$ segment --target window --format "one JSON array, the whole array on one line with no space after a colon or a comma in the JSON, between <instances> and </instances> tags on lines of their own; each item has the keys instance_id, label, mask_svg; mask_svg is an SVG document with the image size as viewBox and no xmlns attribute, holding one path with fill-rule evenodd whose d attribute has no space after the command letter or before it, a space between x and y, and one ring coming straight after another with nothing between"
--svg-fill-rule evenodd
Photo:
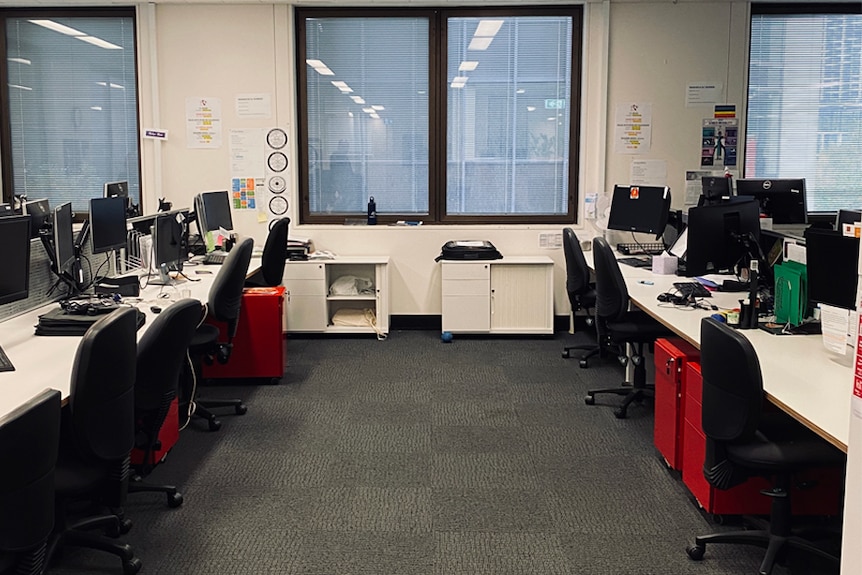
<instances>
[{"instance_id":1,"label":"window","mask_svg":"<svg viewBox=\"0 0 862 575\"><path fill-rule=\"evenodd\" d=\"M745 170L746 177L805 177L809 212L834 212L841 208L858 208L862 203L862 56L862 8L858 5L791 5L787 6L755 4L752 8Z\"/></svg>"},{"instance_id":2,"label":"window","mask_svg":"<svg viewBox=\"0 0 862 575\"><path fill-rule=\"evenodd\" d=\"M128 181L133 204L140 202L139 151L134 9L61 11L19 10L0 12L5 36L5 60L0 66L7 92L2 126L4 199L8 201L12 193L33 199L48 198L53 207L71 200L74 211L87 212L89 198L101 196L105 182Z\"/></svg>"},{"instance_id":3,"label":"window","mask_svg":"<svg viewBox=\"0 0 862 575\"><path fill-rule=\"evenodd\" d=\"M364 216L368 199L374 196L380 221L421 220L430 223L573 223L577 196L578 123L580 98L581 7L562 7L557 9L415 10L297 9L301 214L303 223L343 223L347 218Z\"/></svg>"}]
</instances>

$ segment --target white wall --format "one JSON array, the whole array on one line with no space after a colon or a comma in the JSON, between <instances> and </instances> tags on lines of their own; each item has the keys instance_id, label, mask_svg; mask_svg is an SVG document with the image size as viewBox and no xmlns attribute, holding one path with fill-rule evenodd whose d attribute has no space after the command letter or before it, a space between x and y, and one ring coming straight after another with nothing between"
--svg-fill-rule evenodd
<instances>
[{"instance_id":1,"label":"white wall","mask_svg":"<svg viewBox=\"0 0 862 575\"><path fill-rule=\"evenodd\" d=\"M155 206L155 193L168 198L176 207L189 205L195 192L227 188L230 178L228 134L230 129L281 126L289 129L291 163L296 165L296 154L292 7L281 4L158 4L140 6L142 127L169 129L168 142L143 142L145 205ZM711 116L711 107L685 108L686 83L712 79L724 83L728 102L743 104L747 4L735 2L607 2L586 4L580 188L586 193L606 190L615 183L628 183L631 157L614 154L612 141L614 106L622 101L647 101L653 104L653 140L649 154L637 157L667 160L669 186L681 197L685 170L698 169L701 118ZM433 261L445 241L452 239L490 239L505 255L546 254L555 259L555 314L564 316L570 310L564 287L565 270L562 250L544 251L537 246L540 231L559 231L563 226L426 226L415 228L298 225L297 171L290 169L292 234L313 238L316 247L340 254L385 254L391 257L392 314L440 314L440 267ZM192 96L221 98L224 142L218 150L188 149L185 136L185 98ZM235 96L244 93L271 93L273 100L272 120L240 118L234 112ZM267 230L251 211L234 218L237 229L262 244ZM593 236L593 228L580 222L572 226L585 239Z\"/></svg>"}]
</instances>

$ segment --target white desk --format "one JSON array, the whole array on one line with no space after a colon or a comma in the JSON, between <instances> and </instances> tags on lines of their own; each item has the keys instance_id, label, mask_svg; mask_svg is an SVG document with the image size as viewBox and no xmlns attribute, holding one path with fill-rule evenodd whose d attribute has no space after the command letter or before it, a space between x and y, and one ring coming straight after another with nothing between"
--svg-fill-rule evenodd
<instances>
[{"instance_id":1,"label":"white desk","mask_svg":"<svg viewBox=\"0 0 862 575\"><path fill-rule=\"evenodd\" d=\"M73 336L35 336L34 331L39 316L57 307L56 302L35 309L0 323L0 344L15 367L15 371L0 373L0 418L47 388L59 389L65 402L70 393L72 364L81 338ZM209 289L221 266L197 266L186 266L185 272L193 281L186 281L173 286L149 286L141 292L140 302L133 304L147 315L147 320L138 332L139 338L157 317L149 308L154 305L164 308L182 298L182 290L189 290L192 297L206 303ZM260 258L253 258L249 268L250 274L260 267ZM195 274L196 270L210 270L212 274ZM166 293L169 297L158 297L160 293ZM131 303L137 298L127 298Z\"/></svg>"},{"instance_id":2,"label":"white desk","mask_svg":"<svg viewBox=\"0 0 862 575\"><path fill-rule=\"evenodd\" d=\"M846 452L849 439L849 425L853 378L850 366L838 363L837 358L825 350L820 335L773 335L759 329L740 330L753 345L760 362L764 389L768 399L831 443ZM672 275L655 275L647 268L637 268L620 264L632 302L699 349L700 343L700 320L715 311L675 307L671 304L657 301L657 294L671 290L674 282L695 280ZM745 298L747 294L714 292L705 302L724 308L738 307L738 300ZM592 268L592 252L586 252L588 263ZM651 281L655 285L645 285L639 281Z\"/></svg>"}]
</instances>

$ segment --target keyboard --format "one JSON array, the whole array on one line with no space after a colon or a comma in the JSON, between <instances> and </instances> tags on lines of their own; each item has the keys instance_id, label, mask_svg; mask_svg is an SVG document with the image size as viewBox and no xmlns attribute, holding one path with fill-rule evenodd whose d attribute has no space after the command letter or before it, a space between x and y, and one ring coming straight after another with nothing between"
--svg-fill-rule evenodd
<instances>
[{"instance_id":1,"label":"keyboard","mask_svg":"<svg viewBox=\"0 0 862 575\"><path fill-rule=\"evenodd\" d=\"M227 252L221 251L213 251L207 253L204 257L203 264L216 265L222 265L227 256Z\"/></svg>"},{"instance_id":2,"label":"keyboard","mask_svg":"<svg viewBox=\"0 0 862 575\"><path fill-rule=\"evenodd\" d=\"M10 371L14 371L15 369L2 347L0 347L0 372Z\"/></svg>"},{"instance_id":3,"label":"keyboard","mask_svg":"<svg viewBox=\"0 0 862 575\"><path fill-rule=\"evenodd\" d=\"M680 294L685 297L691 297L700 298L711 297L711 292L699 282L675 282L673 285Z\"/></svg>"},{"instance_id":4,"label":"keyboard","mask_svg":"<svg viewBox=\"0 0 862 575\"><path fill-rule=\"evenodd\" d=\"M660 242L643 242L639 243L618 243L616 248L619 253L626 255L653 255L660 254L665 248L664 244Z\"/></svg>"},{"instance_id":5,"label":"keyboard","mask_svg":"<svg viewBox=\"0 0 862 575\"><path fill-rule=\"evenodd\" d=\"M625 257L617 260L619 263L630 266L640 268L651 267L652 263L651 257Z\"/></svg>"}]
</instances>

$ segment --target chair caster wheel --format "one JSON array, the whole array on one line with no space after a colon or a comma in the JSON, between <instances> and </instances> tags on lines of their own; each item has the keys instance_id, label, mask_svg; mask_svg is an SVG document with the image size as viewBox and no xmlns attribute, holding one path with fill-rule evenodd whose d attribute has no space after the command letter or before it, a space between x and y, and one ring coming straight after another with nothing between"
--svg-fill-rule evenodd
<instances>
[{"instance_id":1,"label":"chair caster wheel","mask_svg":"<svg viewBox=\"0 0 862 575\"><path fill-rule=\"evenodd\" d=\"M562 358L567 359L570 357L570 354L568 350L564 350L562 353Z\"/></svg>"},{"instance_id":2,"label":"chair caster wheel","mask_svg":"<svg viewBox=\"0 0 862 575\"><path fill-rule=\"evenodd\" d=\"M169 508L178 508L183 504L184 500L182 494L177 492L172 494L168 495L167 502Z\"/></svg>"},{"instance_id":3,"label":"chair caster wheel","mask_svg":"<svg viewBox=\"0 0 862 575\"><path fill-rule=\"evenodd\" d=\"M585 396L584 401L586 405L594 405L595 403L595 397L592 395L589 395Z\"/></svg>"},{"instance_id":4,"label":"chair caster wheel","mask_svg":"<svg viewBox=\"0 0 862 575\"><path fill-rule=\"evenodd\" d=\"M243 415L247 413L247 408L248 407L243 404L241 404L235 407L235 411L236 415Z\"/></svg>"},{"instance_id":5,"label":"chair caster wheel","mask_svg":"<svg viewBox=\"0 0 862 575\"><path fill-rule=\"evenodd\" d=\"M582 369L584 369L588 368L588 361L585 359L581 359L579 362L579 367Z\"/></svg>"},{"instance_id":6,"label":"chair caster wheel","mask_svg":"<svg viewBox=\"0 0 862 575\"><path fill-rule=\"evenodd\" d=\"M123 562L123 569L124 575L135 575L140 571L142 567L142 563L140 559L136 557L134 557L131 559Z\"/></svg>"},{"instance_id":7,"label":"chair caster wheel","mask_svg":"<svg viewBox=\"0 0 862 575\"><path fill-rule=\"evenodd\" d=\"M628 416L626 410L619 409L615 409L613 412L616 418L619 419L624 419Z\"/></svg>"},{"instance_id":8,"label":"chair caster wheel","mask_svg":"<svg viewBox=\"0 0 862 575\"><path fill-rule=\"evenodd\" d=\"M208 421L208 425L209 431L218 431L221 427L221 423L219 420L215 419L211 419L209 420Z\"/></svg>"},{"instance_id":9,"label":"chair caster wheel","mask_svg":"<svg viewBox=\"0 0 862 575\"><path fill-rule=\"evenodd\" d=\"M119 530L120 534L126 534L132 529L133 523L131 519L125 518L119 521Z\"/></svg>"},{"instance_id":10,"label":"chair caster wheel","mask_svg":"<svg viewBox=\"0 0 862 575\"><path fill-rule=\"evenodd\" d=\"M699 561L703 559L705 552L705 546L694 545L687 548L686 551L690 559L697 561Z\"/></svg>"},{"instance_id":11,"label":"chair caster wheel","mask_svg":"<svg viewBox=\"0 0 862 575\"><path fill-rule=\"evenodd\" d=\"M281 384L282 380L283 379L278 377L274 377L270 379L270 385L277 385Z\"/></svg>"}]
</instances>

